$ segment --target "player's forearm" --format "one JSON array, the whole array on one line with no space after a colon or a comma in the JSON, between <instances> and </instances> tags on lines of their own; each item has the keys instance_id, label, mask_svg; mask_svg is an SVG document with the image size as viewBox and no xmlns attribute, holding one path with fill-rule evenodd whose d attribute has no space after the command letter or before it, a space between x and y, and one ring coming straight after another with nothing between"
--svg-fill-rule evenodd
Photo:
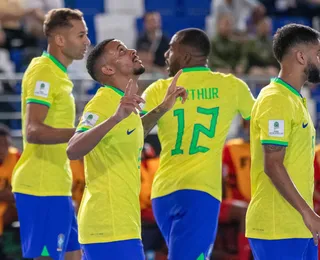
<instances>
[{"instance_id":1,"label":"player's forearm","mask_svg":"<svg viewBox=\"0 0 320 260\"><path fill-rule=\"evenodd\" d=\"M76 133L70 140L68 145L67 152L68 158L71 160L76 160L80 159L86 155L96 147L96 146L108 132L120 122L119 120L114 117L110 117L109 119L103 122L91 129L85 132L80 133Z\"/></svg>"},{"instance_id":2,"label":"player's forearm","mask_svg":"<svg viewBox=\"0 0 320 260\"><path fill-rule=\"evenodd\" d=\"M27 142L34 144L56 144L67 143L73 135L75 131L75 128L54 128L44 124L39 124L29 123L31 124L27 125L26 134Z\"/></svg>"},{"instance_id":3,"label":"player's forearm","mask_svg":"<svg viewBox=\"0 0 320 260\"><path fill-rule=\"evenodd\" d=\"M142 117L142 122L144 130L144 136L145 138L157 123L160 118L168 111L161 106L163 105L159 105L159 106L155 108L151 111Z\"/></svg>"},{"instance_id":4,"label":"player's forearm","mask_svg":"<svg viewBox=\"0 0 320 260\"><path fill-rule=\"evenodd\" d=\"M270 162L265 163L265 173L267 174L278 191L298 212L302 215L305 210L311 210L309 206L303 198L292 181L283 163L275 162L270 161Z\"/></svg>"}]
</instances>

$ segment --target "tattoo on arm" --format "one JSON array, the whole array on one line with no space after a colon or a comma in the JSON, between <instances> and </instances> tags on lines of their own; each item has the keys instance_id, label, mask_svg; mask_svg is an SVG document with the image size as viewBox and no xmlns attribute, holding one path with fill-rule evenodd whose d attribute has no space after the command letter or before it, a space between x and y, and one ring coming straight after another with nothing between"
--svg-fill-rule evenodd
<instances>
[{"instance_id":1,"label":"tattoo on arm","mask_svg":"<svg viewBox=\"0 0 320 260\"><path fill-rule=\"evenodd\" d=\"M284 150L286 148L283 146L275 145L271 145L271 144L269 145L264 145L264 150L266 153L270 153L277 152Z\"/></svg>"},{"instance_id":2,"label":"tattoo on arm","mask_svg":"<svg viewBox=\"0 0 320 260\"><path fill-rule=\"evenodd\" d=\"M166 111L160 109L162 108L159 107L157 107L142 117L142 122L144 130L144 136L146 137L148 134L157 123L158 120L164 115Z\"/></svg>"}]
</instances>

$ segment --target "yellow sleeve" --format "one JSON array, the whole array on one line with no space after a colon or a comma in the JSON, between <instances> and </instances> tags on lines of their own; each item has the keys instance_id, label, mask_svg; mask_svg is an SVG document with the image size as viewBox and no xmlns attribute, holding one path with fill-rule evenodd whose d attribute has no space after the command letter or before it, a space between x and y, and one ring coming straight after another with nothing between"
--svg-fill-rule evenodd
<instances>
[{"instance_id":1,"label":"yellow sleeve","mask_svg":"<svg viewBox=\"0 0 320 260\"><path fill-rule=\"evenodd\" d=\"M149 112L159 105L160 104L158 100L159 96L158 89L161 85L161 81L159 80L150 85L144 92L142 96L142 97L145 101L145 104L142 105L142 111L139 113L143 115Z\"/></svg>"},{"instance_id":2,"label":"yellow sleeve","mask_svg":"<svg viewBox=\"0 0 320 260\"><path fill-rule=\"evenodd\" d=\"M289 138L292 130L293 110L292 106L290 102L286 97L279 95L272 95L267 97L263 100L258 105L255 117L256 118L254 123L257 125L260 132L260 140L262 144L271 144L275 145L288 146Z\"/></svg>"},{"instance_id":3,"label":"yellow sleeve","mask_svg":"<svg viewBox=\"0 0 320 260\"><path fill-rule=\"evenodd\" d=\"M114 114L114 111L111 109L106 110L105 107L105 103L101 105L101 102L99 102L101 98L96 98L96 95L86 106L84 110L76 131L77 132L83 132L93 128L102 122L106 120ZM101 108L105 110L102 113Z\"/></svg>"},{"instance_id":4,"label":"yellow sleeve","mask_svg":"<svg viewBox=\"0 0 320 260\"><path fill-rule=\"evenodd\" d=\"M248 86L245 82L240 79L236 78L234 78L235 81L237 86L238 92L237 98L238 104L238 110L244 119L249 120L251 116L251 111L255 100Z\"/></svg>"},{"instance_id":5,"label":"yellow sleeve","mask_svg":"<svg viewBox=\"0 0 320 260\"><path fill-rule=\"evenodd\" d=\"M35 103L44 105L50 107L52 104L55 97L58 92L59 87L56 83L56 79L54 75L49 66L44 65L43 67L34 68L34 73L30 77L24 81L23 91L26 91L26 103Z\"/></svg>"}]
</instances>

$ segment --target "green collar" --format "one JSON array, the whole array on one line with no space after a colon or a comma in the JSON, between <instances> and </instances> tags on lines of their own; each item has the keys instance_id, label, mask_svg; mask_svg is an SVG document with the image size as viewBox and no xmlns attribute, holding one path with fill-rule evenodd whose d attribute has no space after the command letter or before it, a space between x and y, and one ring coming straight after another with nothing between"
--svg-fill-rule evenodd
<instances>
[{"instance_id":1,"label":"green collar","mask_svg":"<svg viewBox=\"0 0 320 260\"><path fill-rule=\"evenodd\" d=\"M49 52L44 51L42 55L42 56L47 57L52 61L54 61L52 62L56 64L54 65L56 65L65 73L67 73L67 68L58 61L55 57L48 53Z\"/></svg>"},{"instance_id":2,"label":"green collar","mask_svg":"<svg viewBox=\"0 0 320 260\"><path fill-rule=\"evenodd\" d=\"M197 67L183 68L182 71L184 72L188 72L203 71L209 71L211 70L207 67L201 66Z\"/></svg>"},{"instance_id":3,"label":"green collar","mask_svg":"<svg viewBox=\"0 0 320 260\"><path fill-rule=\"evenodd\" d=\"M117 93L121 96L124 96L124 92L121 90L112 86L106 85L102 86L108 88L109 88L116 92Z\"/></svg>"},{"instance_id":4,"label":"green collar","mask_svg":"<svg viewBox=\"0 0 320 260\"><path fill-rule=\"evenodd\" d=\"M298 96L302 98L303 98L301 94L293 87L289 84L284 81L280 78L273 78L272 77L271 82L273 82L277 83L285 87L293 93Z\"/></svg>"}]
</instances>

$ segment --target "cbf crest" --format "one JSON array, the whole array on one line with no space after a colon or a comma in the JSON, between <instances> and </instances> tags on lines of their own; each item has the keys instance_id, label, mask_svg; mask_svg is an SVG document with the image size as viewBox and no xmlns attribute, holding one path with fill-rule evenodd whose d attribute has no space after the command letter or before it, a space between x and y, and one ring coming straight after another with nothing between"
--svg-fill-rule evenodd
<instances>
[{"instance_id":1,"label":"cbf crest","mask_svg":"<svg viewBox=\"0 0 320 260\"><path fill-rule=\"evenodd\" d=\"M61 252L63 250L63 246L65 241L65 237L64 234L59 234L57 240L57 251Z\"/></svg>"}]
</instances>

